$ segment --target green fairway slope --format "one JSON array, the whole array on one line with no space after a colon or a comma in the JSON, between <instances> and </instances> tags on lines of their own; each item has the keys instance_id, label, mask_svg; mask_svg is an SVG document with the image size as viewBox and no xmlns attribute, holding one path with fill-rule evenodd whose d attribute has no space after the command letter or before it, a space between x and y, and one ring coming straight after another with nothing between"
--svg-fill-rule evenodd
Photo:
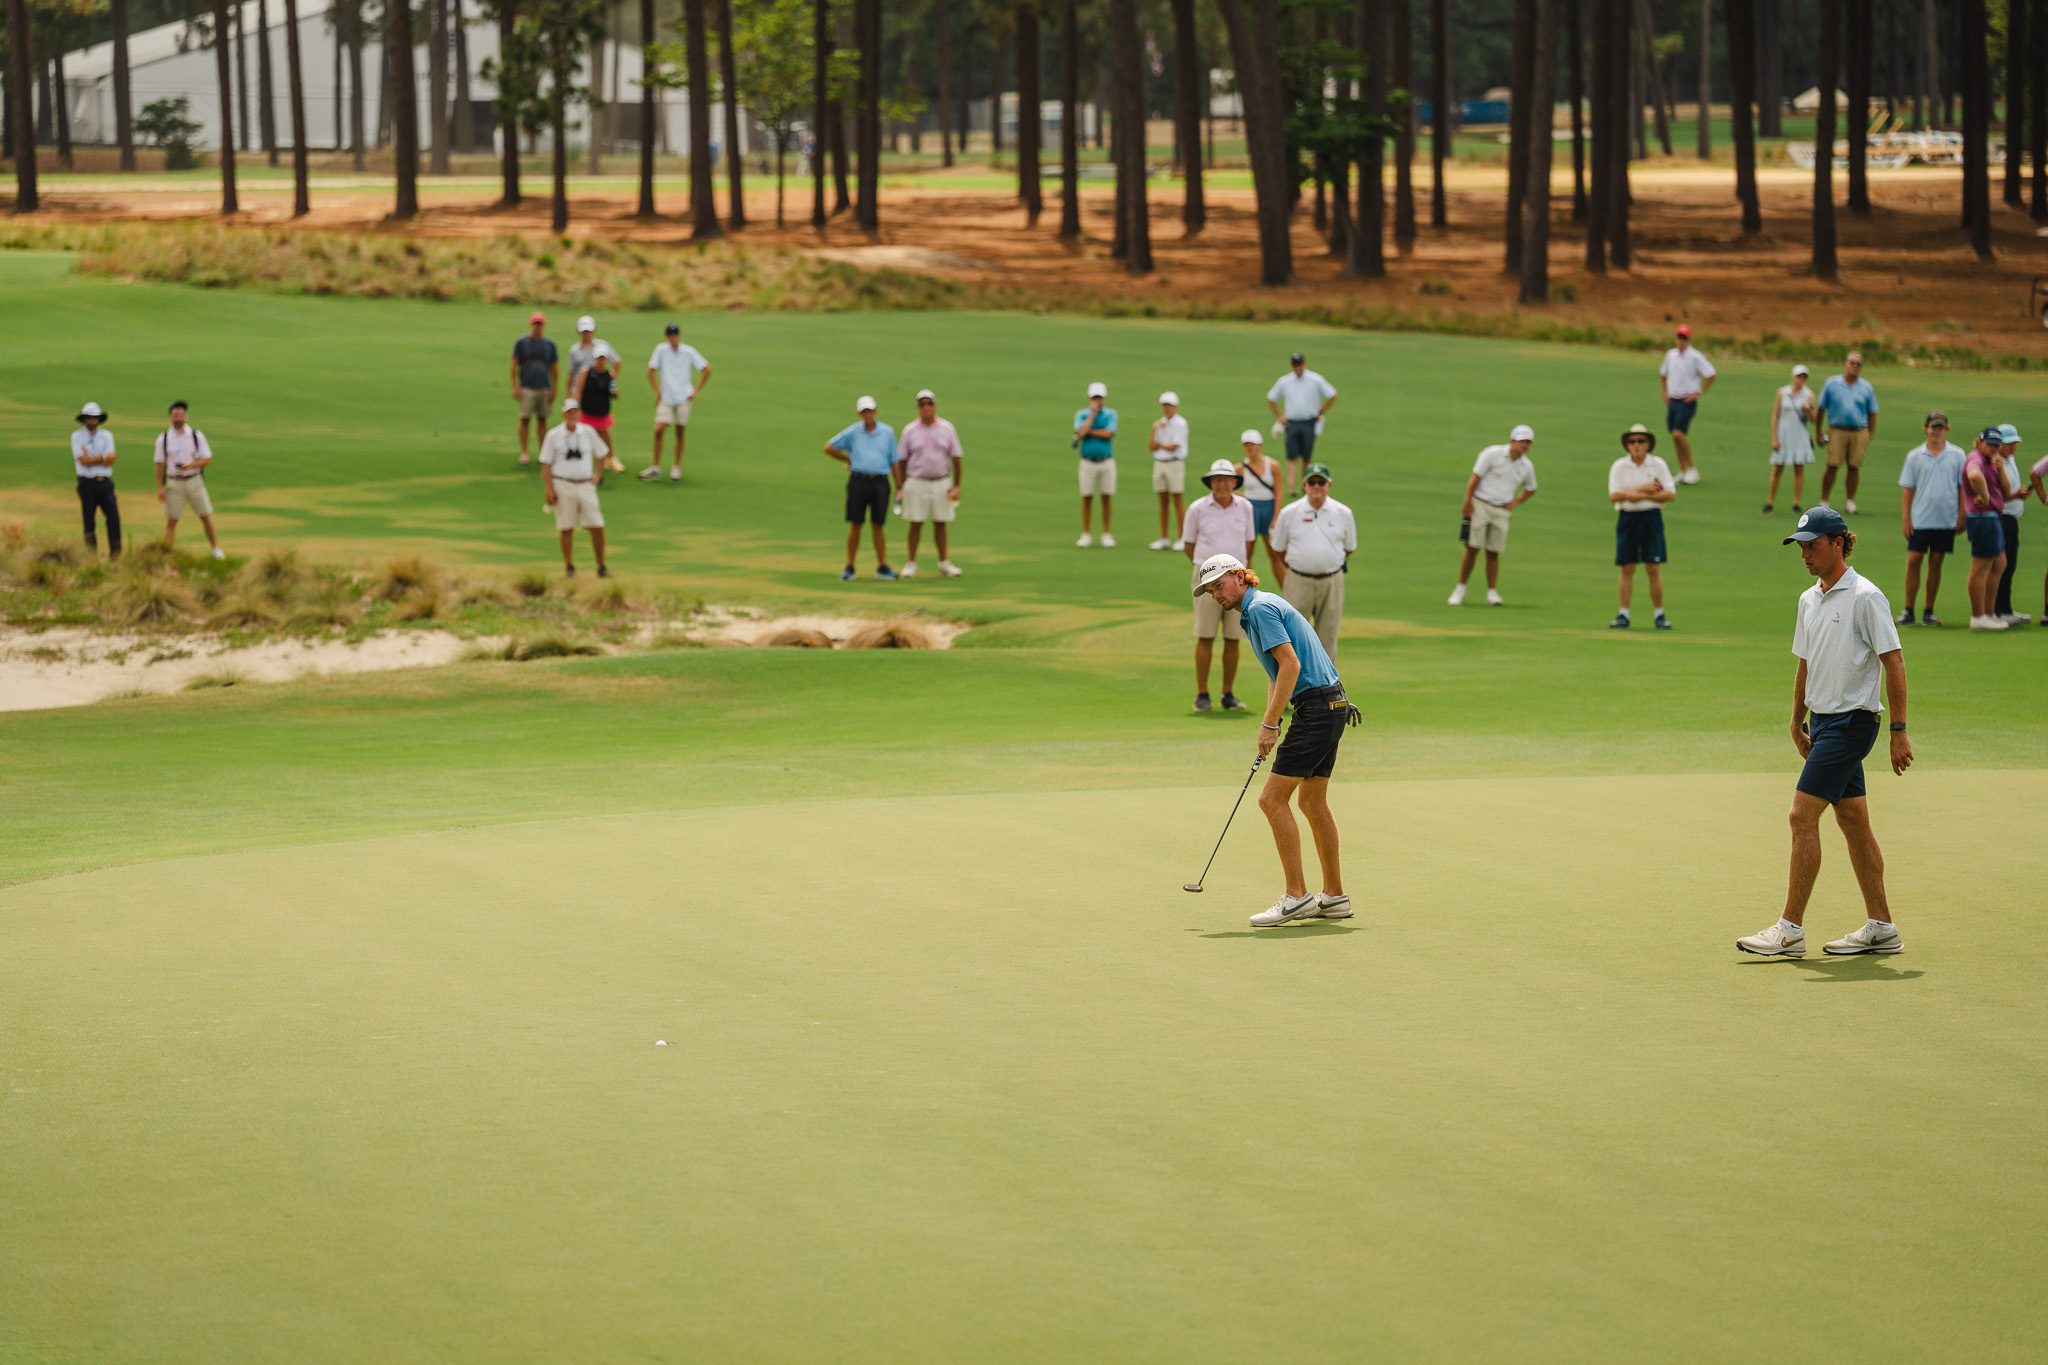
<instances>
[{"instance_id":1,"label":"green fairway slope","mask_svg":"<svg viewBox=\"0 0 2048 1365\"><path fill-rule=\"evenodd\" d=\"M159 862L0 890L0 1031L13 1040L0 1085L0 1359L109 1361L748 1360L2038 1360L2048 1341L2038 1287L2044 1266L2042 948L1952 870L1982 808L2042 809L2038 772L1883 778L1883 834L1909 951L1888 960L1740 960L1728 940L1766 921L1781 885L1783 782L1759 778L1394 782L1339 786L1358 919L1254 935L1242 919L1271 889L1257 814L1238 826L1203 897L1178 891L1232 792L1224 788L855 801L568 821ZM1861 919L1833 836L1811 923L1829 937Z\"/></svg>"}]
</instances>

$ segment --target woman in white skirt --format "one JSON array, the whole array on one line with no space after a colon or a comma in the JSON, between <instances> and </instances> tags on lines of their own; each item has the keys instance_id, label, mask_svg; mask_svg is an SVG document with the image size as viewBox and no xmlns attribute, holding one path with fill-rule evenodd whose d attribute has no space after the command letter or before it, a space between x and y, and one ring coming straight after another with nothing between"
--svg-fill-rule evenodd
<instances>
[{"instance_id":1,"label":"woman in white skirt","mask_svg":"<svg viewBox=\"0 0 2048 1365\"><path fill-rule=\"evenodd\" d=\"M1784 468L1791 465L1794 475L1794 513L1800 512L1803 499L1804 467L1816 460L1811 432L1817 410L1816 396L1808 383L1809 369L1803 364L1793 366L1791 383L1780 388L1775 395L1772 424L1773 434L1769 492L1762 510L1766 515L1772 513Z\"/></svg>"}]
</instances>

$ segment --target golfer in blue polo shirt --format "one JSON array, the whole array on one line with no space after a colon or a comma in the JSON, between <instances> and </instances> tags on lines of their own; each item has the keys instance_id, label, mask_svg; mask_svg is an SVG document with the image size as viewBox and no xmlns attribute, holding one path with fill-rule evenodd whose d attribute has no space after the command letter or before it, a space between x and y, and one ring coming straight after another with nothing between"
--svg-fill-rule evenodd
<instances>
[{"instance_id":1,"label":"golfer in blue polo shirt","mask_svg":"<svg viewBox=\"0 0 2048 1365\"><path fill-rule=\"evenodd\" d=\"M876 419L877 405L873 396L861 395L856 404L859 420L840 432L824 445L824 455L850 467L845 499L845 516L848 524L847 562L840 576L843 582L856 578L855 560L863 520L870 522L879 579L893 581L899 577L886 562L886 527L898 441L893 427Z\"/></svg>"},{"instance_id":2,"label":"golfer in blue polo shirt","mask_svg":"<svg viewBox=\"0 0 2048 1365\"><path fill-rule=\"evenodd\" d=\"M1257 747L1260 761L1279 749L1259 803L1271 826L1286 882L1285 893L1273 907L1249 918L1254 928L1308 920L1348 918L1353 909L1342 887L1338 828L1326 797L1343 728L1358 721L1356 709L1349 703L1334 665L1307 619L1279 595L1258 591L1258 577L1233 555L1221 552L1204 560L1194 594L1211 596L1225 611L1238 610L1244 632L1271 681ZM1299 830L1288 803L1298 790L1300 811L1309 822L1323 876L1321 895L1309 893L1305 884ZM1282 741L1280 718L1291 701L1295 716Z\"/></svg>"}]
</instances>

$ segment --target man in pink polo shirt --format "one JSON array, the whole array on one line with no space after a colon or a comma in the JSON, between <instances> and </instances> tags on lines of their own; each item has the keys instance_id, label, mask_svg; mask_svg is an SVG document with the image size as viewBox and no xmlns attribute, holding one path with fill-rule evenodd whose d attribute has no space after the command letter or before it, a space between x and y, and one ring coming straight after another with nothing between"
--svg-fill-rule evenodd
<instances>
[{"instance_id":1,"label":"man in pink polo shirt","mask_svg":"<svg viewBox=\"0 0 2048 1365\"><path fill-rule=\"evenodd\" d=\"M903 578L915 577L922 524L931 522L941 576L958 577L963 572L949 560L949 531L959 501L963 452L954 424L937 416L934 391L923 389L916 397L918 420L905 426L899 438L895 467L902 513L909 527Z\"/></svg>"},{"instance_id":2,"label":"man in pink polo shirt","mask_svg":"<svg viewBox=\"0 0 2048 1365\"><path fill-rule=\"evenodd\" d=\"M1211 491L1188 506L1183 520L1182 543L1194 569L1191 587L1198 583L1201 565L1212 555L1225 554L1247 561L1256 535L1252 503L1236 494L1239 478L1236 467L1229 459L1216 460L1201 480ZM1204 594L1194 597L1195 670L1199 688L1193 707L1200 712L1213 709L1208 686L1214 641L1220 630L1224 637L1222 707L1227 711L1248 709L1233 693L1241 642L1245 637L1237 609L1225 611L1211 596Z\"/></svg>"}]
</instances>

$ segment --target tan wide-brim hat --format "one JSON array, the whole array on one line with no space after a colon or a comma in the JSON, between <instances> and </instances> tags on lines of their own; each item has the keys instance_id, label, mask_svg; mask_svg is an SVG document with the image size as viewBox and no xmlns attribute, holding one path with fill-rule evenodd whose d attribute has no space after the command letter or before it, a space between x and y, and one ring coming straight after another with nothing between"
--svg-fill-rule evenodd
<instances>
[{"instance_id":1,"label":"tan wide-brim hat","mask_svg":"<svg viewBox=\"0 0 2048 1365\"><path fill-rule=\"evenodd\" d=\"M1621 442L1623 449L1627 451L1629 438L1633 436L1647 436L1650 443L1649 447L1650 451L1654 451L1656 447L1656 438L1654 433L1641 423L1633 425L1621 434Z\"/></svg>"}]
</instances>

